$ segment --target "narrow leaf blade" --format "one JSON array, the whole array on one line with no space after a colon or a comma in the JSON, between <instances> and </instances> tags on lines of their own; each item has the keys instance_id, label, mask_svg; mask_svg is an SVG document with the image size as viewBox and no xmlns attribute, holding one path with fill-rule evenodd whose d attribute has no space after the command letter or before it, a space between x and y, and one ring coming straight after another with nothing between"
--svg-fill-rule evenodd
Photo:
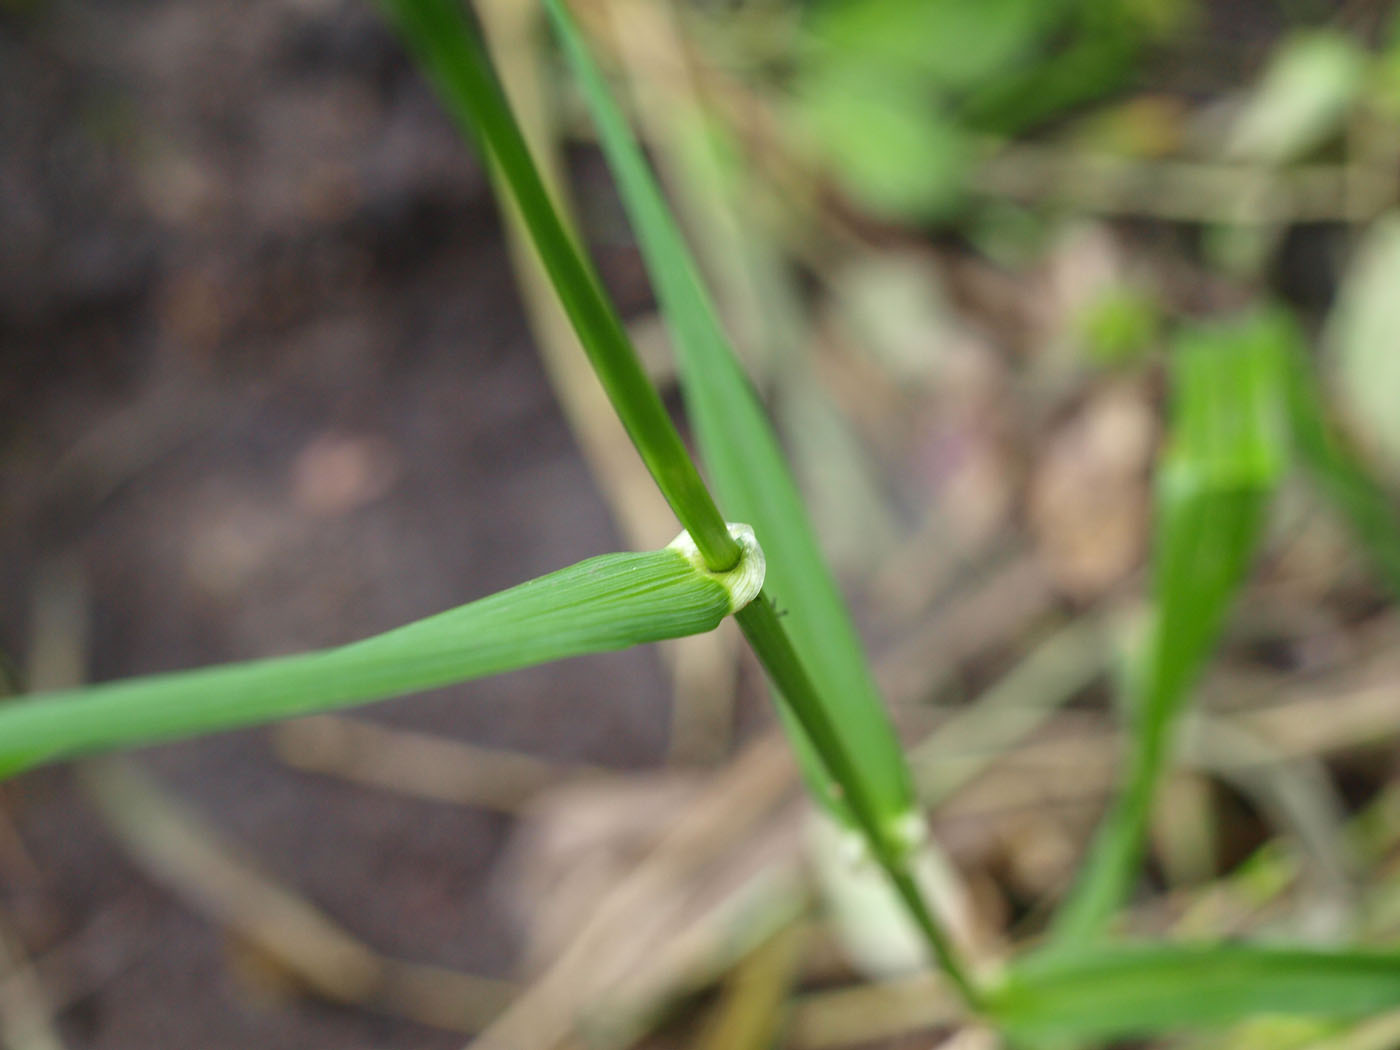
<instances>
[{"instance_id":1,"label":"narrow leaf blade","mask_svg":"<svg viewBox=\"0 0 1400 1050\"><path fill-rule=\"evenodd\" d=\"M725 575L709 574L679 549L671 547L656 552L603 555L445 612L347 646L303 654L133 679L45 694L0 704L0 775L8 775L30 766L93 751L136 746L241 727L391 697L559 659L713 630L735 603Z\"/></svg>"},{"instance_id":2,"label":"narrow leaf blade","mask_svg":"<svg viewBox=\"0 0 1400 1050\"><path fill-rule=\"evenodd\" d=\"M1122 946L1086 952L1032 957L1012 969L1004 985L990 996L990 1013L1011 1031L1024 1036L1096 1038L1143 1036L1226 1024L1261 1014L1314 1015L1343 1018L1400 1006L1400 955L1394 952L1339 951L1230 944L1210 945L1159 944Z\"/></svg>"},{"instance_id":3,"label":"narrow leaf blade","mask_svg":"<svg viewBox=\"0 0 1400 1050\"><path fill-rule=\"evenodd\" d=\"M1061 944L1083 941L1097 934L1126 896L1138 871L1146 826L1176 728L1190 690L1217 641L1233 596L1248 570L1261 535L1269 498L1287 464L1283 380L1286 333L1274 316L1263 314L1225 325L1188 330L1180 339L1172 362L1175 393L1172 443L1159 470L1156 495L1153 588L1154 620L1141 667L1131 686L1132 741L1123 786L1096 836L1078 884L1056 920L1056 939Z\"/></svg>"}]
</instances>

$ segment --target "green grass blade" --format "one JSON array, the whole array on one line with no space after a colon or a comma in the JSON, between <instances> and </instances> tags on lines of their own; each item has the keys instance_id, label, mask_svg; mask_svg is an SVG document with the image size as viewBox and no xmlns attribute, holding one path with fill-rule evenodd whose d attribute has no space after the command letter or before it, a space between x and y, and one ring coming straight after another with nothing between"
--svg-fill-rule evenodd
<instances>
[{"instance_id":1,"label":"green grass blade","mask_svg":"<svg viewBox=\"0 0 1400 1050\"><path fill-rule=\"evenodd\" d=\"M1298 458L1331 503L1341 513L1371 557L1375 569L1392 592L1400 597L1400 517L1392 499L1371 475L1328 418L1318 387L1309 369L1300 337L1296 337L1287 361L1287 393L1288 419Z\"/></svg>"},{"instance_id":2,"label":"green grass blade","mask_svg":"<svg viewBox=\"0 0 1400 1050\"><path fill-rule=\"evenodd\" d=\"M381 699L568 657L708 631L757 592L762 576L762 553L750 546L736 571L710 574L693 550L674 544L658 552L613 554L593 558L446 612L346 646L303 654L133 679L45 694L0 704L0 773L9 774L33 765L93 751L141 745L246 726Z\"/></svg>"},{"instance_id":3,"label":"green grass blade","mask_svg":"<svg viewBox=\"0 0 1400 1050\"><path fill-rule=\"evenodd\" d=\"M570 236L545 187L473 26L457 0L380 0L465 134L486 153L509 190L563 305L615 409L662 492L685 528L694 536L707 564L715 570L729 569L741 555L652 384L645 373L618 316L588 261Z\"/></svg>"},{"instance_id":4,"label":"green grass blade","mask_svg":"<svg viewBox=\"0 0 1400 1050\"><path fill-rule=\"evenodd\" d=\"M1182 335L1173 358L1175 397L1172 440L1157 478L1153 583L1154 620L1142 663L1130 688L1131 746L1124 783L1095 839L1075 890L1057 917L1054 934L1062 944L1096 935L1127 895L1138 872L1150 810L1189 691L1218 638L1232 598L1248 570L1262 530L1269 498L1285 468L1287 446L1283 420L1283 355L1287 348L1276 320L1266 315L1227 325L1190 330Z\"/></svg>"},{"instance_id":5,"label":"green grass blade","mask_svg":"<svg viewBox=\"0 0 1400 1050\"><path fill-rule=\"evenodd\" d=\"M766 589L786 612L782 624L817 688L817 696L845 744L881 818L891 826L915 810L911 778L863 654L861 643L821 552L777 438L733 352L680 231L621 112L562 3L545 1L584 92L625 206L632 221L677 352L684 397L706 465L727 512L752 524L760 538L767 537L768 579ZM812 788L838 813L843 808L829 788L829 779L790 714L781 708Z\"/></svg>"},{"instance_id":6,"label":"green grass blade","mask_svg":"<svg viewBox=\"0 0 1400 1050\"><path fill-rule=\"evenodd\" d=\"M981 993L964 968L953 943L924 898L906 862L911 845L902 829L889 824L877 809L877 800L840 735L841 730L819 699L817 688L765 594L736 613L736 620L773 681L791 706L798 730L793 739L803 748L811 748L810 757L820 762L821 779L832 778L843 790L850 817L864 834L868 849L890 878L895 894L904 904L914 924L929 945L935 960L970 1005L981 1003Z\"/></svg>"},{"instance_id":7,"label":"green grass blade","mask_svg":"<svg viewBox=\"0 0 1400 1050\"><path fill-rule=\"evenodd\" d=\"M1353 1017L1400 1006L1400 954L1389 952L1337 951L1230 944L1210 945L1161 945L1119 947L1030 958L1011 970L1004 985L990 994L989 1013L1011 1033L1029 1038L1122 1038L1222 1025L1260 1014L1316 1015L1336 1018Z\"/></svg>"}]
</instances>

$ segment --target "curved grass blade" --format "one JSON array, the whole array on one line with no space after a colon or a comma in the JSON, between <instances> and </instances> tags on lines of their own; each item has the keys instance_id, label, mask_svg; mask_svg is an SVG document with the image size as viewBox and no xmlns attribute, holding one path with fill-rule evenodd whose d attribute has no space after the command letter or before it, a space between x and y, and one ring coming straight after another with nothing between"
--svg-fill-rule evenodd
<instances>
[{"instance_id":1,"label":"curved grass blade","mask_svg":"<svg viewBox=\"0 0 1400 1050\"><path fill-rule=\"evenodd\" d=\"M785 613L782 622L836 731L848 746L858 776L866 785L887 832L906 825L916 810L911 777L868 667L860 641L823 557L777 438L732 349L684 239L616 102L560 0L545 3L584 92L624 205L632 221L677 352L683 393L704 460L723 505L768 539L768 591ZM789 734L795 740L807 780L819 797L849 824L851 820L804 733L781 705Z\"/></svg>"},{"instance_id":2,"label":"curved grass blade","mask_svg":"<svg viewBox=\"0 0 1400 1050\"><path fill-rule=\"evenodd\" d=\"M1175 399L1172 441L1157 477L1153 588L1154 620L1142 662L1130 688L1131 746L1123 785L1095 839L1075 890L1055 920L1055 937L1061 943L1085 940L1098 932L1127 895L1138 870L1151 808L1189 692L1217 640L1233 597L1248 570L1262 530L1269 498L1285 469L1287 454L1282 381L1284 345L1274 322L1265 314L1227 325L1184 332L1172 357Z\"/></svg>"},{"instance_id":3,"label":"curved grass blade","mask_svg":"<svg viewBox=\"0 0 1400 1050\"><path fill-rule=\"evenodd\" d=\"M1400 952L1339 951L1231 944L1125 946L1032 957L1011 969L1004 984L989 995L989 1013L1013 1034L1029 1038L1121 1038L1223 1025L1261 1014L1313 1015L1337 1018L1356 1017L1400 1005Z\"/></svg>"},{"instance_id":4,"label":"curved grass blade","mask_svg":"<svg viewBox=\"0 0 1400 1050\"><path fill-rule=\"evenodd\" d=\"M31 766L92 751L135 746L252 725L404 694L577 655L709 631L756 593L762 578L762 553L748 542L739 568L723 575L706 572L683 534L676 544L657 552L612 554L594 558L443 613L349 645L297 655L138 678L34 696L0 705L0 776Z\"/></svg>"}]
</instances>

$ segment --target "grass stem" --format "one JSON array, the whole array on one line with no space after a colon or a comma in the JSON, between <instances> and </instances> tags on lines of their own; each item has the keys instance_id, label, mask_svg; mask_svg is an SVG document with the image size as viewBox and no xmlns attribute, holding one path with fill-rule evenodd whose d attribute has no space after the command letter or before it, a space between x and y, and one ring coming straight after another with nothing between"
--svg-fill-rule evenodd
<instances>
[{"instance_id":1,"label":"grass stem","mask_svg":"<svg viewBox=\"0 0 1400 1050\"><path fill-rule=\"evenodd\" d=\"M710 571L727 571L739 562L741 554L638 357L598 277L561 221L484 51L475 27L452 0L381 0L460 125L500 170L564 306L614 407L657 484L684 527L694 539Z\"/></svg>"},{"instance_id":2,"label":"grass stem","mask_svg":"<svg viewBox=\"0 0 1400 1050\"><path fill-rule=\"evenodd\" d=\"M723 572L741 564L741 552L650 383L599 280L568 233L544 185L474 25L450 0L382 0L460 124L495 164L608 395L662 491L693 539L700 557L711 572ZM898 820L914 812L902 804L910 794L902 757L885 723L864 721L839 728L766 596L761 595L734 615L812 744L878 862L887 873L936 960L971 1005L982 1001L950 938L923 897L906 863L913 844ZM671 312L681 310L690 326L719 336L688 260L678 250L669 261L659 293ZM876 768L859 758L874 753L868 745L871 733L888 735L890 760ZM662 199L647 194L648 227L672 228ZM582 49L562 6L551 3L549 9L574 48ZM784 531L772 539L780 545L796 539ZM869 715L882 719L878 704L870 705ZM752 404L750 426L762 417ZM723 427L736 426L732 411ZM838 686L822 683L840 697ZM879 788L892 780L894 791ZM726 368L738 370L726 356ZM740 396L753 397L746 386ZM678 281L685 294L675 294Z\"/></svg>"},{"instance_id":3,"label":"grass stem","mask_svg":"<svg viewBox=\"0 0 1400 1050\"><path fill-rule=\"evenodd\" d=\"M977 1010L984 1000L946 930L933 913L906 864L911 845L882 820L844 740L840 736L766 594L762 594L734 615L735 619L790 709L802 726L863 833L874 858L880 864L932 952L935 960L970 1006Z\"/></svg>"}]
</instances>

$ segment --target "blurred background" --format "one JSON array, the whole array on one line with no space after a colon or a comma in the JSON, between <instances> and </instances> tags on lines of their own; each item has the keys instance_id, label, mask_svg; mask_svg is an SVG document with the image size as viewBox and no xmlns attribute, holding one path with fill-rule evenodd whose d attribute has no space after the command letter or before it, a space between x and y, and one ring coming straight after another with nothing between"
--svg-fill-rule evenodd
<instances>
[{"instance_id":1,"label":"blurred background","mask_svg":"<svg viewBox=\"0 0 1400 1050\"><path fill-rule=\"evenodd\" d=\"M1281 303L1301 324L1339 422L1392 493L1400 470L1400 20L1390 3L1238 0L577 0L577 13L624 93L792 458L914 763L964 933L989 960L1034 936L1065 889L1111 788L1119 745L1115 677L1145 599L1152 470L1162 443L1166 360L1183 325ZM12 692L300 650L359 638L607 550L663 545L676 531L500 220L488 180L368 0L4 0L0 5L0 672ZM354 712L143 752L132 760L40 771L0 786L0 1044L10 1048L456 1047L490 1024L509 1047L985 1047L994 1040L947 1024L949 1003L855 889L832 884L829 843L814 835L754 665L724 631L667 647L580 659ZM1399 625L1392 597L1316 489L1293 477L1276 500L1269 540L1198 693L1201 709L1161 803L1133 924L1139 931L1383 938L1400 930ZM581 108L527 0L489 0L479 16L537 148L566 179L578 223L638 342L679 411L649 287ZM1283 1046L1278 1030L1255 1024L1192 1046ZM1367 1044L1400 1046L1395 1022Z\"/></svg>"}]
</instances>

